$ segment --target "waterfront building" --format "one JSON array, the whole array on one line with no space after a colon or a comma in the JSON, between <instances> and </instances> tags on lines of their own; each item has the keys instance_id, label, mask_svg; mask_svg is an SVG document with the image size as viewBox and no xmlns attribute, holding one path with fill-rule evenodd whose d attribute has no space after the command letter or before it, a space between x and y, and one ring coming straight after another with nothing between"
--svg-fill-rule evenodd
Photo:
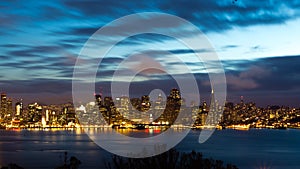
<instances>
[{"instance_id":1,"label":"waterfront building","mask_svg":"<svg viewBox=\"0 0 300 169\"><path fill-rule=\"evenodd\" d=\"M28 119L26 119L30 122L37 122L41 121L42 117L42 110L43 110L42 106L37 103L32 103L27 105L29 106L27 107L28 111Z\"/></svg>"},{"instance_id":2,"label":"waterfront building","mask_svg":"<svg viewBox=\"0 0 300 169\"><path fill-rule=\"evenodd\" d=\"M12 99L11 98L7 98L7 111L5 115L7 120L12 120L13 112Z\"/></svg>"},{"instance_id":3,"label":"waterfront building","mask_svg":"<svg viewBox=\"0 0 300 169\"><path fill-rule=\"evenodd\" d=\"M1 103L0 112L1 110L0 115L0 119L4 119L6 115L7 111L7 98L6 93L1 93Z\"/></svg>"},{"instance_id":4,"label":"waterfront building","mask_svg":"<svg viewBox=\"0 0 300 169\"><path fill-rule=\"evenodd\" d=\"M19 117L22 116L23 108L23 104L21 99L19 102L15 103L15 117Z\"/></svg>"}]
</instances>

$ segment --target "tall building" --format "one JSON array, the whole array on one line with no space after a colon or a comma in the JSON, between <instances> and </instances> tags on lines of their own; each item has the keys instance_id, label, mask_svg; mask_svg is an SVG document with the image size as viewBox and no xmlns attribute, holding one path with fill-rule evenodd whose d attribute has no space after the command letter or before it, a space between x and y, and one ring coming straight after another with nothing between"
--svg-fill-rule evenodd
<instances>
[{"instance_id":1,"label":"tall building","mask_svg":"<svg viewBox=\"0 0 300 169\"><path fill-rule=\"evenodd\" d=\"M206 121L208 125L216 125L218 124L218 120L220 117L221 116L220 109L218 102L215 98L214 90L212 88L211 94L211 98L210 102L209 113L207 117L207 120Z\"/></svg>"},{"instance_id":2,"label":"tall building","mask_svg":"<svg viewBox=\"0 0 300 169\"><path fill-rule=\"evenodd\" d=\"M6 116L10 121L12 119L13 113L12 99L11 98L7 98L7 111Z\"/></svg>"},{"instance_id":3,"label":"tall building","mask_svg":"<svg viewBox=\"0 0 300 169\"><path fill-rule=\"evenodd\" d=\"M22 116L23 108L23 104L21 99L20 102L15 103L15 116Z\"/></svg>"},{"instance_id":4,"label":"tall building","mask_svg":"<svg viewBox=\"0 0 300 169\"><path fill-rule=\"evenodd\" d=\"M130 116L131 118L140 119L141 117L141 111L140 113L141 107L141 99L139 98L131 98L130 101L131 105L130 103Z\"/></svg>"},{"instance_id":5,"label":"tall building","mask_svg":"<svg viewBox=\"0 0 300 169\"><path fill-rule=\"evenodd\" d=\"M43 110L42 106L41 106L37 103L31 103L33 104L28 104L28 114L29 118L28 121L33 122L38 122L42 120L42 110Z\"/></svg>"},{"instance_id":6,"label":"tall building","mask_svg":"<svg viewBox=\"0 0 300 169\"><path fill-rule=\"evenodd\" d=\"M69 123L71 122L74 123L76 122L76 116L75 111L73 105L69 104L70 105L65 105L64 109L63 107L64 114L66 114L66 122Z\"/></svg>"},{"instance_id":7,"label":"tall building","mask_svg":"<svg viewBox=\"0 0 300 169\"><path fill-rule=\"evenodd\" d=\"M102 98L101 94L95 94L96 104L97 102L98 106L102 106L103 105Z\"/></svg>"},{"instance_id":8,"label":"tall building","mask_svg":"<svg viewBox=\"0 0 300 169\"><path fill-rule=\"evenodd\" d=\"M154 103L154 109L156 110L160 110L165 108L165 101L164 101L161 93L160 92L157 98Z\"/></svg>"},{"instance_id":9,"label":"tall building","mask_svg":"<svg viewBox=\"0 0 300 169\"><path fill-rule=\"evenodd\" d=\"M210 108L211 111L214 111L216 108L216 103L214 91L212 88L211 95Z\"/></svg>"},{"instance_id":10,"label":"tall building","mask_svg":"<svg viewBox=\"0 0 300 169\"><path fill-rule=\"evenodd\" d=\"M175 88L171 90L169 96L167 97L166 104L165 108L162 114L155 120L153 121L158 122L159 122L167 124L174 124L175 121L179 113L181 106L182 99L181 98L180 91L177 89Z\"/></svg>"},{"instance_id":11,"label":"tall building","mask_svg":"<svg viewBox=\"0 0 300 169\"><path fill-rule=\"evenodd\" d=\"M120 116L116 108L113 100L112 97L104 97L103 101L102 106L99 106L99 109L102 115L105 119L108 124L113 124L118 121Z\"/></svg>"},{"instance_id":12,"label":"tall building","mask_svg":"<svg viewBox=\"0 0 300 169\"><path fill-rule=\"evenodd\" d=\"M173 99L181 99L180 91L178 89L174 88L173 88L170 93L170 97Z\"/></svg>"},{"instance_id":13,"label":"tall building","mask_svg":"<svg viewBox=\"0 0 300 169\"><path fill-rule=\"evenodd\" d=\"M130 111L129 113L130 98L126 96L122 96L120 99L120 103L119 110L124 117L124 118L128 119L129 117L129 115Z\"/></svg>"},{"instance_id":14,"label":"tall building","mask_svg":"<svg viewBox=\"0 0 300 169\"><path fill-rule=\"evenodd\" d=\"M105 96L103 105L107 107L109 107L114 106L114 102L112 98L113 97L106 97Z\"/></svg>"},{"instance_id":15,"label":"tall building","mask_svg":"<svg viewBox=\"0 0 300 169\"><path fill-rule=\"evenodd\" d=\"M147 111L150 109L151 105L150 101L150 97L148 95L144 95L143 97L142 95L141 102L141 110L142 112Z\"/></svg>"},{"instance_id":16,"label":"tall building","mask_svg":"<svg viewBox=\"0 0 300 169\"><path fill-rule=\"evenodd\" d=\"M157 104L162 104L163 100L162 94L160 92L157 98L156 103Z\"/></svg>"},{"instance_id":17,"label":"tall building","mask_svg":"<svg viewBox=\"0 0 300 169\"><path fill-rule=\"evenodd\" d=\"M1 107L0 111L1 109L0 119L2 119L6 116L7 112L7 97L5 93L1 93Z\"/></svg>"},{"instance_id":18,"label":"tall building","mask_svg":"<svg viewBox=\"0 0 300 169\"><path fill-rule=\"evenodd\" d=\"M140 106L141 102L140 98L131 98L130 101L133 108L133 109L140 110Z\"/></svg>"}]
</instances>

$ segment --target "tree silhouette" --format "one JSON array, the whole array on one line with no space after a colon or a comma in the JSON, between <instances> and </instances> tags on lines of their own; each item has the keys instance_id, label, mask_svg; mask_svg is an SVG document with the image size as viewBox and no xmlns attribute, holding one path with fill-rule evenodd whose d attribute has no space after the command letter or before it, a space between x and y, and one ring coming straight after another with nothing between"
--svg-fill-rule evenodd
<instances>
[{"instance_id":1,"label":"tree silhouette","mask_svg":"<svg viewBox=\"0 0 300 169\"><path fill-rule=\"evenodd\" d=\"M198 152L193 151L189 153L181 153L175 150L176 149L172 149L160 155L147 158L140 159L132 158L126 158L114 155L112 157L112 161L105 164L107 169L239 169L234 165L228 163L225 167L222 160L214 160L210 158L203 158L202 154Z\"/></svg>"},{"instance_id":2,"label":"tree silhouette","mask_svg":"<svg viewBox=\"0 0 300 169\"><path fill-rule=\"evenodd\" d=\"M81 164L81 161L76 158L77 157L71 156L69 160L69 165L67 162L67 158L68 160L67 156L67 152L65 152L64 155L64 164L61 166L54 168L57 169L78 169L80 164Z\"/></svg>"}]
</instances>

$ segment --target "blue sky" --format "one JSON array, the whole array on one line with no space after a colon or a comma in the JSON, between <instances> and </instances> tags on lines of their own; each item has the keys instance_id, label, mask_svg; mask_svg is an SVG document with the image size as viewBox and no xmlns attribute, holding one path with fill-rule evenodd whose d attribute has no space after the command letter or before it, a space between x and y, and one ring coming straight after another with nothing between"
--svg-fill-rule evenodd
<instances>
[{"instance_id":1,"label":"blue sky","mask_svg":"<svg viewBox=\"0 0 300 169\"><path fill-rule=\"evenodd\" d=\"M261 105L273 104L298 106L300 102L300 67L300 52L299 48L300 40L300 1L293 0L287 1L271 0L261 1L239 0L233 4L231 0L209 1L142 1L125 2L111 1L14 1L0 2L0 89L16 99L21 98L30 102L37 100L48 103L71 101L72 77L75 62L81 49L92 34L107 23L126 15L141 12L162 12L178 16L196 25L207 37L215 49L224 66L227 80L229 101L239 101L239 95L243 95L246 101L254 101ZM101 69L98 73L97 86L103 86L103 92L109 93L109 80L119 63L124 59L138 50L145 50L155 61L147 60L149 64L158 64L171 72L173 77L187 73L180 66L179 61L168 55L164 52L170 52L185 62L196 76L200 91L203 96L200 100L208 100L210 86L206 84L207 74L201 62L193 59L194 52L206 52L213 49L200 49L196 51L191 51L183 47L176 40L163 36L150 34L128 38L120 44L103 60ZM136 94L145 94L153 88L161 88L165 91L176 86L172 77L154 72L150 72L151 76L146 73L136 78L132 85L136 90ZM165 24L165 29L175 31L187 37L191 37L192 33L175 24ZM111 38L108 34L107 39Z\"/></svg>"}]
</instances>

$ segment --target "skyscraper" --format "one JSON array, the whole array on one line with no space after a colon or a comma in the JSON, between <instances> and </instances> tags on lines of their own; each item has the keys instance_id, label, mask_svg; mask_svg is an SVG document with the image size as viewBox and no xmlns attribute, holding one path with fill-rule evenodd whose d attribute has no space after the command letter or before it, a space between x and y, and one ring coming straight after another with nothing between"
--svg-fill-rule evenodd
<instances>
[{"instance_id":1,"label":"skyscraper","mask_svg":"<svg viewBox=\"0 0 300 169\"><path fill-rule=\"evenodd\" d=\"M141 110L142 112L147 111L150 109L151 105L150 101L150 97L148 95L144 95L143 97L142 95L141 102Z\"/></svg>"},{"instance_id":2,"label":"skyscraper","mask_svg":"<svg viewBox=\"0 0 300 169\"><path fill-rule=\"evenodd\" d=\"M36 122L41 121L42 117L42 108L43 110L42 106L41 106L37 103L31 103L33 104L28 104L27 109L28 107L28 111L29 119L27 119L31 122Z\"/></svg>"},{"instance_id":3,"label":"skyscraper","mask_svg":"<svg viewBox=\"0 0 300 169\"><path fill-rule=\"evenodd\" d=\"M12 99L11 98L7 98L7 104L6 102L7 106L7 109L6 116L8 119L9 120L13 119L12 118L13 112Z\"/></svg>"},{"instance_id":4,"label":"skyscraper","mask_svg":"<svg viewBox=\"0 0 300 169\"><path fill-rule=\"evenodd\" d=\"M0 119L3 119L5 116L7 112L7 97L5 93L1 93L1 110Z\"/></svg>"},{"instance_id":5,"label":"skyscraper","mask_svg":"<svg viewBox=\"0 0 300 169\"><path fill-rule=\"evenodd\" d=\"M216 108L216 103L214 91L212 88L211 95L210 108L211 111L214 111Z\"/></svg>"},{"instance_id":6,"label":"skyscraper","mask_svg":"<svg viewBox=\"0 0 300 169\"><path fill-rule=\"evenodd\" d=\"M211 93L211 97L209 110L209 114L208 114L206 122L209 124L207 125L217 125L220 117L221 117L222 113L221 115L220 107L217 100L216 101L214 90L212 89Z\"/></svg>"},{"instance_id":7,"label":"skyscraper","mask_svg":"<svg viewBox=\"0 0 300 169\"><path fill-rule=\"evenodd\" d=\"M23 107L23 103L20 101L21 102L17 102L15 105L15 116L21 116L22 115Z\"/></svg>"},{"instance_id":8,"label":"skyscraper","mask_svg":"<svg viewBox=\"0 0 300 169\"><path fill-rule=\"evenodd\" d=\"M100 94L95 94L96 104L97 102L98 106L102 106L103 102L102 101L102 95Z\"/></svg>"},{"instance_id":9,"label":"skyscraper","mask_svg":"<svg viewBox=\"0 0 300 169\"><path fill-rule=\"evenodd\" d=\"M126 96L122 96L120 99L120 104L118 108L118 109L123 116L124 118L128 119L129 117L129 112L130 98Z\"/></svg>"},{"instance_id":10,"label":"skyscraper","mask_svg":"<svg viewBox=\"0 0 300 169\"><path fill-rule=\"evenodd\" d=\"M173 88L170 93L170 97L173 99L181 99L180 93L178 89L174 88Z\"/></svg>"}]
</instances>

